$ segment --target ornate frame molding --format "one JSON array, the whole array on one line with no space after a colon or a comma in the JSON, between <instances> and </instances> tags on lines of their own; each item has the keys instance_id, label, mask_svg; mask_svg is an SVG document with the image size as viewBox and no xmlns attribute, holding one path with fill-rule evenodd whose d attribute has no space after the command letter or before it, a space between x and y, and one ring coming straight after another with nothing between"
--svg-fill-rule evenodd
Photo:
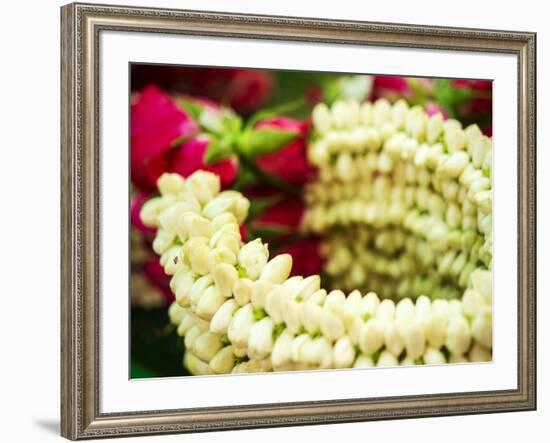
<instances>
[{"instance_id":1,"label":"ornate frame molding","mask_svg":"<svg viewBox=\"0 0 550 443\"><path fill-rule=\"evenodd\" d=\"M61 8L61 309L61 432L64 437L74 439L317 424L387 419L531 410L536 408L536 80L536 37L535 33L299 18L79 4L70 4ZM137 412L107 414L99 412L98 328L99 322L99 195L98 96L98 36L102 30L109 30L301 41L475 51L512 54L518 58L518 170L519 174L518 235L518 388L514 390L348 400Z\"/></svg>"}]
</instances>

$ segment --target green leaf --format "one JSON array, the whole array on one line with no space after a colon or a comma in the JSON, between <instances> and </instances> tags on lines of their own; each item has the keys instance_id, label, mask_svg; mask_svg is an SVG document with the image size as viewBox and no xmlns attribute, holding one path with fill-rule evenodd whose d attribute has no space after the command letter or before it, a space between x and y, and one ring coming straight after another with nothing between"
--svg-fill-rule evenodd
<instances>
[{"instance_id":1,"label":"green leaf","mask_svg":"<svg viewBox=\"0 0 550 443\"><path fill-rule=\"evenodd\" d=\"M261 128L257 129L249 129L244 131L239 138L238 145L240 151L249 156L253 156L275 152L295 139L299 135L294 132L279 129L269 128Z\"/></svg>"},{"instance_id":2,"label":"green leaf","mask_svg":"<svg viewBox=\"0 0 550 443\"><path fill-rule=\"evenodd\" d=\"M274 226L262 225L261 227L257 226L250 226L250 230L253 238L260 238L266 240L272 237L279 237L283 235L287 235L292 232L288 227L278 226Z\"/></svg>"},{"instance_id":3,"label":"green leaf","mask_svg":"<svg viewBox=\"0 0 550 443\"><path fill-rule=\"evenodd\" d=\"M256 198L250 199L250 205L248 213L249 215L249 220L253 220L257 216L263 213L265 210L279 202L283 199L283 195L274 195L276 196L261 198Z\"/></svg>"},{"instance_id":4,"label":"green leaf","mask_svg":"<svg viewBox=\"0 0 550 443\"><path fill-rule=\"evenodd\" d=\"M184 98L179 98L177 102L180 106L185 111L196 121L198 121L202 112L204 108L203 106L195 102L188 100Z\"/></svg>"},{"instance_id":5,"label":"green leaf","mask_svg":"<svg viewBox=\"0 0 550 443\"><path fill-rule=\"evenodd\" d=\"M206 151L204 157L204 161L208 164L212 164L217 162L231 155L232 151L230 144L225 139L221 138L212 137L209 143Z\"/></svg>"},{"instance_id":6,"label":"green leaf","mask_svg":"<svg viewBox=\"0 0 550 443\"><path fill-rule=\"evenodd\" d=\"M258 122L277 116L293 112L303 107L306 103L303 98L299 98L292 101L280 104L267 109L263 109L255 113L251 116L247 122L247 128L253 128Z\"/></svg>"}]
</instances>

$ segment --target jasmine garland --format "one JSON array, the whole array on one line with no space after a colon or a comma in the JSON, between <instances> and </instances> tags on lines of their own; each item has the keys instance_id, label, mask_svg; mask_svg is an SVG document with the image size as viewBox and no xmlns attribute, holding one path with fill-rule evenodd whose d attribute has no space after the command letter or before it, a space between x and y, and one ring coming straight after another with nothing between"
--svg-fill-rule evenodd
<instances>
[{"instance_id":1,"label":"jasmine garland","mask_svg":"<svg viewBox=\"0 0 550 443\"><path fill-rule=\"evenodd\" d=\"M307 208L301 229L325 234L324 251L328 258L325 269L331 280L333 291L322 290L320 276L290 277L292 261L287 253L270 258L267 245L258 239L243 244L238 227L246 218L250 202L237 191L221 191L218 176L199 170L185 180L177 174L163 174L157 183L161 196L151 199L142 207L141 218L146 225L158 228L153 247L171 281L176 300L169 309L170 318L186 341L185 364L193 374L379 366L491 360L492 338L492 263L491 142L474 125L463 130L456 120L443 121L438 114L429 118L421 108L410 108L401 100L393 106L383 99L374 103L336 102L331 109L321 104L313 112L314 131L308 143L308 159L319 168L318 179L306 185Z\"/></svg>"}]
</instances>

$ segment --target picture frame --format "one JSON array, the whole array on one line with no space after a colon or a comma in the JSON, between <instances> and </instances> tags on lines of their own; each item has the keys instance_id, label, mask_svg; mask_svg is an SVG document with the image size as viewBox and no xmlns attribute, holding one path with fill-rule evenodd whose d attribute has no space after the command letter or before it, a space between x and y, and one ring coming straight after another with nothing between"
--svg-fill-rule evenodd
<instances>
[{"instance_id":1,"label":"picture frame","mask_svg":"<svg viewBox=\"0 0 550 443\"><path fill-rule=\"evenodd\" d=\"M161 434L351 422L373 420L535 410L536 406L536 80L536 37L535 33L286 17L232 14L212 12L79 4L74 3L61 8L61 339L61 435L72 440L91 438ZM517 171L518 175L517 242L517 387L513 389L365 398L205 407L197 408L103 412L100 408L102 373L99 355L101 318L100 291L103 286L99 268L100 252L102 196L100 189L102 170L99 127L101 108L99 100L101 51L100 36L104 32L122 32L207 38L242 39L415 49L496 54L507 54L517 59Z\"/></svg>"}]
</instances>

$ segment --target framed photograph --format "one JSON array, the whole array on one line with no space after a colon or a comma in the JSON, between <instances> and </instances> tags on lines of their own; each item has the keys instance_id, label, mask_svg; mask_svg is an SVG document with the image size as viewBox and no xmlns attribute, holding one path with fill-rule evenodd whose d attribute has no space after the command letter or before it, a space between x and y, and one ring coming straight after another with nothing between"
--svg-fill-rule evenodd
<instances>
[{"instance_id":1,"label":"framed photograph","mask_svg":"<svg viewBox=\"0 0 550 443\"><path fill-rule=\"evenodd\" d=\"M71 4L61 8L61 46L62 386L61 399L62 435L70 439L176 433L527 410L536 408L535 241L536 232L535 125L535 33L94 5Z\"/></svg>"}]
</instances>

